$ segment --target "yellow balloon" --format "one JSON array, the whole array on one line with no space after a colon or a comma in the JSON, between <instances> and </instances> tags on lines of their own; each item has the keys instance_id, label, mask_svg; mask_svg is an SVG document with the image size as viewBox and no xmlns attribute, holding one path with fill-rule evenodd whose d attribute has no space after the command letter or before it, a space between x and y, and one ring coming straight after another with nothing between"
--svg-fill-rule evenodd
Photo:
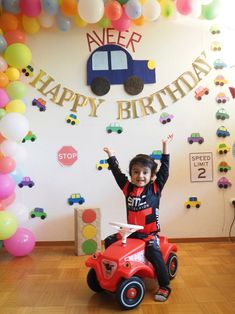
<instances>
[{"instance_id":1,"label":"yellow balloon","mask_svg":"<svg viewBox=\"0 0 235 314\"><path fill-rule=\"evenodd\" d=\"M38 32L40 29L40 25L37 19L35 18L33 18L23 15L22 20L22 24L25 31L30 34L34 34Z\"/></svg>"},{"instance_id":2,"label":"yellow balloon","mask_svg":"<svg viewBox=\"0 0 235 314\"><path fill-rule=\"evenodd\" d=\"M18 113L22 113L22 114L24 113L26 109L26 105L24 104L22 100L18 99L16 99L11 101L6 105L6 109L5 107L7 113L15 112Z\"/></svg>"},{"instance_id":3,"label":"yellow balloon","mask_svg":"<svg viewBox=\"0 0 235 314\"><path fill-rule=\"evenodd\" d=\"M80 27L85 27L87 24L87 22L82 19L79 15L76 15L74 18L75 25L76 25Z\"/></svg>"},{"instance_id":4,"label":"yellow balloon","mask_svg":"<svg viewBox=\"0 0 235 314\"><path fill-rule=\"evenodd\" d=\"M12 67L9 67L5 72L5 73L10 81L14 81L19 79L20 75L20 71L16 68Z\"/></svg>"}]
</instances>

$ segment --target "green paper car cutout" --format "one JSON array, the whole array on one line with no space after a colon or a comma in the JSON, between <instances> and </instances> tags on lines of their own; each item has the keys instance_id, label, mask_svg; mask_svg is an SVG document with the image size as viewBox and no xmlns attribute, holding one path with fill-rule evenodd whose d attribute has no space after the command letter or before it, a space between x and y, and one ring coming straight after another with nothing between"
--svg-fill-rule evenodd
<instances>
[{"instance_id":1,"label":"green paper car cutout","mask_svg":"<svg viewBox=\"0 0 235 314\"><path fill-rule=\"evenodd\" d=\"M119 124L115 123L113 124L111 124L108 126L106 128L107 133L110 133L115 132L119 134L123 132L123 129Z\"/></svg>"},{"instance_id":2,"label":"green paper car cutout","mask_svg":"<svg viewBox=\"0 0 235 314\"><path fill-rule=\"evenodd\" d=\"M42 208L37 207L35 208L30 213L30 217L33 218L38 217L42 219L42 220L46 218L47 217L47 213L43 211L45 210Z\"/></svg>"},{"instance_id":3,"label":"green paper car cutout","mask_svg":"<svg viewBox=\"0 0 235 314\"><path fill-rule=\"evenodd\" d=\"M27 135L23 138L22 143L25 143L26 141L30 141L34 142L36 139L37 138L35 134L32 133L32 131L29 131Z\"/></svg>"}]
</instances>

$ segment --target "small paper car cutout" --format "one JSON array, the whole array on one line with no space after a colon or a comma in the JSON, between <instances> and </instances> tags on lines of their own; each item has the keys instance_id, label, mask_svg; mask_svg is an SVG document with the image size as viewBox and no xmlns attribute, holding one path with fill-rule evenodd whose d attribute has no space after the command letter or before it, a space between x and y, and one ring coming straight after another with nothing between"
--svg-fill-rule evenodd
<instances>
[{"instance_id":1,"label":"small paper car cutout","mask_svg":"<svg viewBox=\"0 0 235 314\"><path fill-rule=\"evenodd\" d=\"M119 124L115 123L114 124L110 124L110 125L106 127L106 132L109 133L115 132L119 134L123 132L123 129Z\"/></svg>"},{"instance_id":2,"label":"small paper car cutout","mask_svg":"<svg viewBox=\"0 0 235 314\"><path fill-rule=\"evenodd\" d=\"M31 177L23 177L22 181L17 185L21 188L24 186L28 186L30 188L34 186L34 182L29 178Z\"/></svg>"},{"instance_id":3,"label":"small paper car cutout","mask_svg":"<svg viewBox=\"0 0 235 314\"><path fill-rule=\"evenodd\" d=\"M34 70L32 66L28 65L27 64L26 68L23 68L22 70L22 74L23 72L25 76L28 77L28 76L32 77L33 75Z\"/></svg>"},{"instance_id":4,"label":"small paper car cutout","mask_svg":"<svg viewBox=\"0 0 235 314\"><path fill-rule=\"evenodd\" d=\"M228 151L230 151L230 146L229 146L224 143L222 143L218 145L217 152L220 154L227 154Z\"/></svg>"},{"instance_id":5,"label":"small paper car cutout","mask_svg":"<svg viewBox=\"0 0 235 314\"><path fill-rule=\"evenodd\" d=\"M197 143L202 144L204 142L204 138L200 136L200 133L192 133L190 137L188 137L188 142L189 144L193 144L195 142L199 142Z\"/></svg>"},{"instance_id":6,"label":"small paper car cutout","mask_svg":"<svg viewBox=\"0 0 235 314\"><path fill-rule=\"evenodd\" d=\"M227 172L227 171L231 170L231 166L226 162L225 161L221 161L218 166L218 171L221 172Z\"/></svg>"},{"instance_id":7,"label":"small paper car cutout","mask_svg":"<svg viewBox=\"0 0 235 314\"><path fill-rule=\"evenodd\" d=\"M211 46L211 50L214 51L220 51L222 49L221 46L220 42L216 41L212 43Z\"/></svg>"},{"instance_id":8,"label":"small paper car cutout","mask_svg":"<svg viewBox=\"0 0 235 314\"><path fill-rule=\"evenodd\" d=\"M216 117L219 121L220 118L222 120L229 119L230 116L229 115L224 108L219 109L216 113Z\"/></svg>"},{"instance_id":9,"label":"small paper car cutout","mask_svg":"<svg viewBox=\"0 0 235 314\"><path fill-rule=\"evenodd\" d=\"M219 188L223 188L225 189L233 185L232 184L226 177L222 177L218 180L217 184Z\"/></svg>"},{"instance_id":10,"label":"small paper car cutout","mask_svg":"<svg viewBox=\"0 0 235 314\"><path fill-rule=\"evenodd\" d=\"M47 213L43 211L45 210L42 208L37 207L35 208L30 213L30 217L33 218L38 217L42 219L42 220L46 218L47 217Z\"/></svg>"},{"instance_id":11,"label":"small paper car cutout","mask_svg":"<svg viewBox=\"0 0 235 314\"><path fill-rule=\"evenodd\" d=\"M162 155L162 151L160 150L154 150L149 156L155 160L161 160Z\"/></svg>"},{"instance_id":12,"label":"small paper car cutout","mask_svg":"<svg viewBox=\"0 0 235 314\"><path fill-rule=\"evenodd\" d=\"M85 200L81 195L80 193L75 193L77 194L71 194L71 195L68 199L69 206L70 205L72 205L76 203L80 204L80 205L84 203L85 201Z\"/></svg>"},{"instance_id":13,"label":"small paper car cutout","mask_svg":"<svg viewBox=\"0 0 235 314\"><path fill-rule=\"evenodd\" d=\"M218 85L223 86L223 85L228 83L228 82L224 77L223 75L218 75L214 80L215 85Z\"/></svg>"},{"instance_id":14,"label":"small paper car cutout","mask_svg":"<svg viewBox=\"0 0 235 314\"><path fill-rule=\"evenodd\" d=\"M35 99L32 101L32 105L38 107L40 111L45 111L46 109L46 104L45 100L41 99L43 98L37 98L39 99Z\"/></svg>"},{"instance_id":15,"label":"small paper car cutout","mask_svg":"<svg viewBox=\"0 0 235 314\"><path fill-rule=\"evenodd\" d=\"M105 169L109 169L109 165L106 159L104 159L100 160L96 165L96 168L99 170Z\"/></svg>"},{"instance_id":16,"label":"small paper car cutout","mask_svg":"<svg viewBox=\"0 0 235 314\"><path fill-rule=\"evenodd\" d=\"M173 114L169 114L165 112L163 112L160 116L160 117L159 121L163 124L165 124L171 122L171 121L174 117L174 116Z\"/></svg>"},{"instance_id":17,"label":"small paper car cutout","mask_svg":"<svg viewBox=\"0 0 235 314\"><path fill-rule=\"evenodd\" d=\"M27 141L32 141L32 142L36 140L36 138L37 138L35 134L32 133L32 131L29 131L27 135L23 138L22 143L25 143Z\"/></svg>"},{"instance_id":18,"label":"small paper car cutout","mask_svg":"<svg viewBox=\"0 0 235 314\"><path fill-rule=\"evenodd\" d=\"M197 100L201 100L202 98L202 96L210 94L209 93L209 89L207 87L203 87L202 86L198 87L195 91L195 95L194 96Z\"/></svg>"},{"instance_id":19,"label":"small paper car cutout","mask_svg":"<svg viewBox=\"0 0 235 314\"><path fill-rule=\"evenodd\" d=\"M201 206L201 202L199 201L198 201L197 197L189 197L189 198L185 203L185 207L190 208L190 207L194 207L199 208Z\"/></svg>"},{"instance_id":20,"label":"small paper car cutout","mask_svg":"<svg viewBox=\"0 0 235 314\"><path fill-rule=\"evenodd\" d=\"M73 114L70 114L70 115L66 117L66 122L72 125L78 124L79 122L77 118L77 115Z\"/></svg>"},{"instance_id":21,"label":"small paper car cutout","mask_svg":"<svg viewBox=\"0 0 235 314\"><path fill-rule=\"evenodd\" d=\"M230 132L228 131L226 127L222 126L218 128L216 132L216 135L219 137L224 137L224 138L228 136L230 136Z\"/></svg>"},{"instance_id":22,"label":"small paper car cutout","mask_svg":"<svg viewBox=\"0 0 235 314\"><path fill-rule=\"evenodd\" d=\"M210 29L211 34L216 35L214 34L219 34L221 32L217 25L212 25Z\"/></svg>"},{"instance_id":23,"label":"small paper car cutout","mask_svg":"<svg viewBox=\"0 0 235 314\"><path fill-rule=\"evenodd\" d=\"M219 93L216 97L216 102L219 103L227 103L225 102L229 101L229 97L226 96L225 93Z\"/></svg>"},{"instance_id":24,"label":"small paper car cutout","mask_svg":"<svg viewBox=\"0 0 235 314\"><path fill-rule=\"evenodd\" d=\"M220 59L216 59L213 64L215 70L216 69L222 69L228 66L227 65L224 61L223 61Z\"/></svg>"}]
</instances>

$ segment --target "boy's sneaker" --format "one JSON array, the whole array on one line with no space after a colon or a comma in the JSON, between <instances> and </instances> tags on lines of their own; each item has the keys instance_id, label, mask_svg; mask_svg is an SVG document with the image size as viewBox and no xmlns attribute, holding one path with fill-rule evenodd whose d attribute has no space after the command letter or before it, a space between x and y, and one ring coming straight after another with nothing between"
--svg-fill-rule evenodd
<instances>
[{"instance_id":1,"label":"boy's sneaker","mask_svg":"<svg viewBox=\"0 0 235 314\"><path fill-rule=\"evenodd\" d=\"M161 302L165 302L168 298L171 292L171 289L168 287L159 287L159 289L156 293L154 297L155 301Z\"/></svg>"}]
</instances>

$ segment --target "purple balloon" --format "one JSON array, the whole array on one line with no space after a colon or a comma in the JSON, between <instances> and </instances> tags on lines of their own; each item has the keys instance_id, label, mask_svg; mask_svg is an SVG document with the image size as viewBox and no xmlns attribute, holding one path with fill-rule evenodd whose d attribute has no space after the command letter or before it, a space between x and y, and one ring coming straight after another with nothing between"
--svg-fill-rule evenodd
<instances>
[{"instance_id":1,"label":"purple balloon","mask_svg":"<svg viewBox=\"0 0 235 314\"><path fill-rule=\"evenodd\" d=\"M5 174L0 174L0 200L8 198L14 191L15 189L15 183L14 181L9 175Z\"/></svg>"},{"instance_id":2,"label":"purple balloon","mask_svg":"<svg viewBox=\"0 0 235 314\"><path fill-rule=\"evenodd\" d=\"M18 228L13 236L5 240L4 241L4 246L7 252L16 257L20 257L28 255L33 249L35 245L35 238L33 233L29 230L25 228Z\"/></svg>"}]
</instances>

